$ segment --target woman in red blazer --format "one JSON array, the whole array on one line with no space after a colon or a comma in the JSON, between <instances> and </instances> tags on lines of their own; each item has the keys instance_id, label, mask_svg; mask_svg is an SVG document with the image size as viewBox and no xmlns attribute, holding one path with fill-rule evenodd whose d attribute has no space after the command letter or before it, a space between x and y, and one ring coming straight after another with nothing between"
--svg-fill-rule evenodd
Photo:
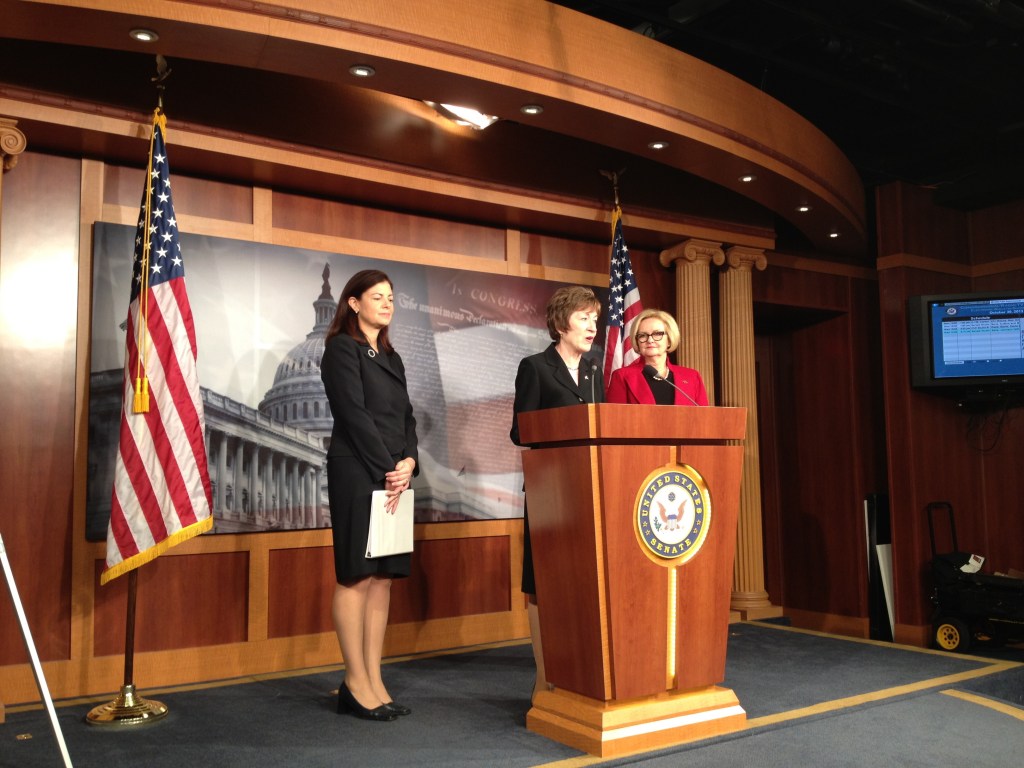
<instances>
[{"instance_id":1,"label":"woman in red blazer","mask_svg":"<svg viewBox=\"0 0 1024 768\"><path fill-rule=\"evenodd\" d=\"M668 353L677 349L680 338L677 322L667 312L648 308L639 314L633 326L632 346L641 355L638 360L613 372L606 395L606 402L689 406L694 405L706 406L709 402L701 375L694 369L675 365L668 361Z\"/></svg>"}]
</instances>

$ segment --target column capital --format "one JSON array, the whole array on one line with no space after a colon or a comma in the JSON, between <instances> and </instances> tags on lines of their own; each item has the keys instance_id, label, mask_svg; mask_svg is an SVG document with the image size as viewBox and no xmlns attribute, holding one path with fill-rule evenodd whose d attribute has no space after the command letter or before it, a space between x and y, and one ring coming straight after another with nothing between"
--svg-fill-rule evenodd
<instances>
[{"instance_id":1,"label":"column capital","mask_svg":"<svg viewBox=\"0 0 1024 768\"><path fill-rule=\"evenodd\" d=\"M27 140L25 134L15 127L18 120L0 117L0 159L2 159L2 167L4 172L11 170L16 164L19 154L27 148Z\"/></svg>"},{"instance_id":2,"label":"column capital","mask_svg":"<svg viewBox=\"0 0 1024 768\"><path fill-rule=\"evenodd\" d=\"M719 265L724 264L725 256L721 243L692 238L681 242L662 251L659 258L661 264L666 267L677 261L713 263Z\"/></svg>"},{"instance_id":3,"label":"column capital","mask_svg":"<svg viewBox=\"0 0 1024 768\"><path fill-rule=\"evenodd\" d=\"M726 261L730 269L751 271L755 268L762 272L767 266L767 260L764 254L764 250L741 246L732 246L726 250L725 255Z\"/></svg>"}]
</instances>

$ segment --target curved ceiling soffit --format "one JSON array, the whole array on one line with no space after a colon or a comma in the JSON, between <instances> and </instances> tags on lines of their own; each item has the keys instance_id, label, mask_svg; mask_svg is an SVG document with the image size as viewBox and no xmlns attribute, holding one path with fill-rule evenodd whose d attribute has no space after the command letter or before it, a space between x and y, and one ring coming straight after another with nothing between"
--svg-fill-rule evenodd
<instances>
[{"instance_id":1,"label":"curved ceiling soffit","mask_svg":"<svg viewBox=\"0 0 1024 768\"><path fill-rule=\"evenodd\" d=\"M521 119L519 105L542 100L546 109L530 125L614 148L693 174L757 202L802 230L813 245L828 246L828 229L839 227L849 234L844 249L862 250L865 236L864 190L853 167L827 137L789 109L727 73L639 35L539 0L497 0L484 4L467 0L448 0L441 15L437 3L412 0L402 4L358 4L342 8L331 2L275 3L198 2L146 4L147 17L138 15L139 5L129 0L106 0L99 12L124 14L135 24L160 26L166 56L177 55L351 84L346 66L327 72L317 49L378 65L378 75L361 86L419 100L425 82L436 100L472 98L481 109L504 118ZM119 28L111 31L110 47L136 51ZM646 143L656 138L669 141L669 149L656 154ZM96 4L64 0L62 8L78 6L85 12L96 10ZM742 184L737 180L744 172L758 175L757 184ZM794 214L800 203L811 205L813 217ZM473 24L452 24L452 19L473 18Z\"/></svg>"}]
</instances>

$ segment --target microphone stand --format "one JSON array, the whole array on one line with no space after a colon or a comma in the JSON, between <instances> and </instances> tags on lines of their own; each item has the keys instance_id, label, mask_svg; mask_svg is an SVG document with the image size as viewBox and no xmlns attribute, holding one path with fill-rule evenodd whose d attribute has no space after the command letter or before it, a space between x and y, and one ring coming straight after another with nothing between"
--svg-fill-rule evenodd
<instances>
[{"instance_id":1,"label":"microphone stand","mask_svg":"<svg viewBox=\"0 0 1024 768\"><path fill-rule=\"evenodd\" d=\"M700 407L698 403L685 391L671 381L658 375L657 369L651 364L647 364L644 368L644 372L650 375L656 381L668 383L671 386L686 397L692 405Z\"/></svg>"}]
</instances>

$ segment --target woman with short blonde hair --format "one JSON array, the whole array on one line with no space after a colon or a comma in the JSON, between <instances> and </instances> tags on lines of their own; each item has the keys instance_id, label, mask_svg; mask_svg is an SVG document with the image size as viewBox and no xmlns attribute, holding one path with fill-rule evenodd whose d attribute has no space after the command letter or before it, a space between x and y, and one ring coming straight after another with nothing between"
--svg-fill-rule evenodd
<instances>
[{"instance_id":1,"label":"woman with short blonde hair","mask_svg":"<svg viewBox=\"0 0 1024 768\"><path fill-rule=\"evenodd\" d=\"M680 331L675 319L667 312L651 308L642 311L635 319L631 340L633 348L640 356L636 361L612 372L607 391L607 403L635 403L653 405L709 405L702 378L697 370L669 363L668 354L676 350L680 341Z\"/></svg>"},{"instance_id":2,"label":"woman with short blonde hair","mask_svg":"<svg viewBox=\"0 0 1024 768\"><path fill-rule=\"evenodd\" d=\"M637 339L637 335L641 332L641 324L649 318L657 318L664 324L668 338L667 353L675 352L680 341L680 333L678 325L673 317L668 313L659 309L645 309L636 317L631 338L633 349L640 354L640 344Z\"/></svg>"}]
</instances>

